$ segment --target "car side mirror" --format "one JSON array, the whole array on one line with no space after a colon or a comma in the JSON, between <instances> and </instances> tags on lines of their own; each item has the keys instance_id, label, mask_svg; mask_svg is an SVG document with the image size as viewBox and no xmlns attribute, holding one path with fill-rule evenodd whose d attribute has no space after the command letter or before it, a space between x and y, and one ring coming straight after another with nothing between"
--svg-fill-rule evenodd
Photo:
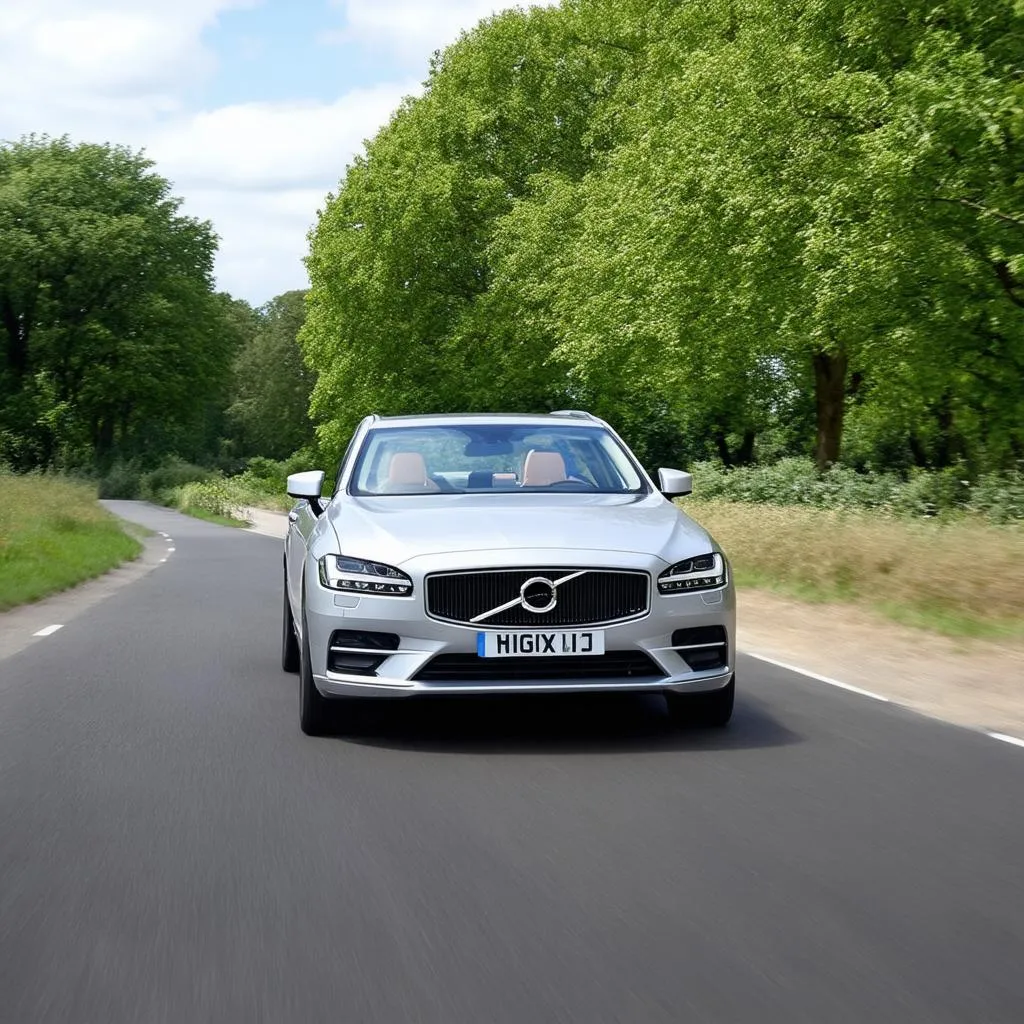
<instances>
[{"instance_id":1,"label":"car side mirror","mask_svg":"<svg viewBox=\"0 0 1024 1024\"><path fill-rule=\"evenodd\" d=\"M308 471L289 475L287 479L287 493L291 497L308 501L315 514L319 516L324 511L320 500L326 473L322 471Z\"/></svg>"},{"instance_id":2,"label":"car side mirror","mask_svg":"<svg viewBox=\"0 0 1024 1024\"><path fill-rule=\"evenodd\" d=\"M673 469L661 468L658 472L660 490L668 498L679 497L691 494L693 490L693 479L690 473Z\"/></svg>"}]
</instances>

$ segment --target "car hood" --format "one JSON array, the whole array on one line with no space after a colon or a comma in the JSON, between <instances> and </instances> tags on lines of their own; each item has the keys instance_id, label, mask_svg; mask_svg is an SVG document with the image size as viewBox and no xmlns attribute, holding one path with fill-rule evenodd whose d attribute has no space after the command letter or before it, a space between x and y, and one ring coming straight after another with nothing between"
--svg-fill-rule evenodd
<instances>
[{"instance_id":1,"label":"car hood","mask_svg":"<svg viewBox=\"0 0 1024 1024\"><path fill-rule=\"evenodd\" d=\"M342 553L398 565L415 556L482 551L529 549L629 552L657 556L669 562L711 550L709 534L659 494L643 495L493 495L454 495L363 497L340 495L329 504L325 517L334 530Z\"/></svg>"}]
</instances>

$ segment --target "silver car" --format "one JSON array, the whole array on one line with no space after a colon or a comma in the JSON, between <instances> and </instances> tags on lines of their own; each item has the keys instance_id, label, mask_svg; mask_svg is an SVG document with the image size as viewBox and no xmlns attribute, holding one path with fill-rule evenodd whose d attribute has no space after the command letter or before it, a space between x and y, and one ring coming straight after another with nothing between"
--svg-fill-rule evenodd
<instances>
[{"instance_id":1,"label":"silver car","mask_svg":"<svg viewBox=\"0 0 1024 1024\"><path fill-rule=\"evenodd\" d=\"M331 498L323 497L324 472L297 473L288 478L288 492L295 500L285 544L282 667L300 674L300 725L309 736L326 732L353 699L495 693L662 692L673 719L722 727L731 717L734 697L735 600L728 562L716 542L669 499L692 492L690 474L662 468L657 486L607 423L585 412L567 411L544 415L475 414L366 418L356 430L338 471Z\"/></svg>"}]
</instances>

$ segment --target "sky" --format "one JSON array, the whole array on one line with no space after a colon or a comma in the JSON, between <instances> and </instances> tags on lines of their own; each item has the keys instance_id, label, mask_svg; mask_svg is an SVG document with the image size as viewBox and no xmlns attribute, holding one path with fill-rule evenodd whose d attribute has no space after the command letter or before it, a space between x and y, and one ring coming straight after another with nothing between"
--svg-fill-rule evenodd
<instances>
[{"instance_id":1,"label":"sky","mask_svg":"<svg viewBox=\"0 0 1024 1024\"><path fill-rule=\"evenodd\" d=\"M73 141L118 143L146 152L183 202L182 212L210 221L221 240L216 268L217 288L258 305L287 290L308 284L302 259L308 250L307 234L330 191L335 190L350 160L387 120L402 98L421 90L430 55L485 17L515 2L498 0L0 0L0 140L10 141L30 133L72 137Z\"/></svg>"}]
</instances>

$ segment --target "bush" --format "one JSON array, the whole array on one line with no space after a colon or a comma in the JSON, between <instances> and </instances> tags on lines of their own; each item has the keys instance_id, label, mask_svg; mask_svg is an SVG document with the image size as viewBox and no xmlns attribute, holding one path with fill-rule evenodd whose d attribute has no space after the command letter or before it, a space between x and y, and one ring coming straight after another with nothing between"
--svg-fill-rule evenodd
<instances>
[{"instance_id":1,"label":"bush","mask_svg":"<svg viewBox=\"0 0 1024 1024\"><path fill-rule=\"evenodd\" d=\"M1024 520L1024 471L1019 469L1009 473L1003 474L992 473L983 475L971 490L971 508L983 514L993 522L1000 523Z\"/></svg>"},{"instance_id":2,"label":"bush","mask_svg":"<svg viewBox=\"0 0 1024 1024\"><path fill-rule=\"evenodd\" d=\"M239 496L230 489L224 480L208 480L187 483L175 490L175 503L181 511L199 510L225 518L246 521L243 511L244 502L239 500Z\"/></svg>"},{"instance_id":3,"label":"bush","mask_svg":"<svg viewBox=\"0 0 1024 1024\"><path fill-rule=\"evenodd\" d=\"M187 484L209 481L216 475L213 471L172 456L155 469L143 475L140 484L140 495L143 499L165 504L168 493Z\"/></svg>"},{"instance_id":4,"label":"bush","mask_svg":"<svg viewBox=\"0 0 1024 1024\"><path fill-rule=\"evenodd\" d=\"M98 482L98 497L102 499L114 499L137 500L141 495L142 474L136 465L128 463L115 463L110 469Z\"/></svg>"},{"instance_id":5,"label":"bush","mask_svg":"<svg viewBox=\"0 0 1024 1024\"><path fill-rule=\"evenodd\" d=\"M309 469L318 463L314 453L307 449L302 449L285 460L277 461L262 457L254 457L248 461L245 471L227 482L239 493L245 495L245 503L282 510L288 510L293 503L286 495L287 478L289 474Z\"/></svg>"},{"instance_id":6,"label":"bush","mask_svg":"<svg viewBox=\"0 0 1024 1024\"><path fill-rule=\"evenodd\" d=\"M697 463L692 467L698 498L776 505L797 505L828 509L869 509L892 513L928 517L959 512L975 512L996 523L1024 520L1024 471L984 475L972 486L957 468L931 472L914 469L907 480L894 473L858 472L848 466L835 466L821 474L809 459L787 458L770 465L726 469L716 462Z\"/></svg>"}]
</instances>

